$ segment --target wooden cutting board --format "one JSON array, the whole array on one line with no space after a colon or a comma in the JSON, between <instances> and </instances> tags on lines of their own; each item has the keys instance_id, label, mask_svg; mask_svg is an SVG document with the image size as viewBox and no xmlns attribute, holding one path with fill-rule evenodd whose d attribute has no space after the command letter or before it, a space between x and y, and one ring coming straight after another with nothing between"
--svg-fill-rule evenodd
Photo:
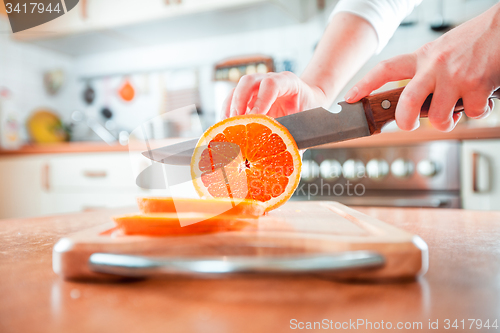
<instances>
[{"instance_id":1,"label":"wooden cutting board","mask_svg":"<svg viewBox=\"0 0 500 333\"><path fill-rule=\"evenodd\" d=\"M376 252L384 257L384 264L380 267L373 269L336 272L331 276L343 279L411 279L424 274L428 266L428 252L426 243L419 237L409 233L336 202L326 201L292 201L251 223L251 227L242 230L201 235L163 237L131 236L119 235L112 231L115 225L112 221L103 225L64 237L53 248L53 270L64 279L83 279L114 280L117 276L93 272L89 267L89 257L95 253L123 254L156 257L183 258L225 256L271 257L338 253L363 250Z\"/></svg>"}]
</instances>

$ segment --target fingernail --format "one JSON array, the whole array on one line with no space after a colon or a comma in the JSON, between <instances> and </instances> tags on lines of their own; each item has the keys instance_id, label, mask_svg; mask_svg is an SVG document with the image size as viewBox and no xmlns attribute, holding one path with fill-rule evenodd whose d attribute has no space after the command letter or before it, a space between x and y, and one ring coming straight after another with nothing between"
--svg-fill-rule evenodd
<instances>
[{"instance_id":1,"label":"fingernail","mask_svg":"<svg viewBox=\"0 0 500 333\"><path fill-rule=\"evenodd\" d=\"M412 129L410 130L413 131L419 128L420 126L420 122L418 118L417 118L414 124Z\"/></svg>"},{"instance_id":2,"label":"fingernail","mask_svg":"<svg viewBox=\"0 0 500 333\"><path fill-rule=\"evenodd\" d=\"M248 114L259 114L259 109L255 107L249 111Z\"/></svg>"},{"instance_id":3,"label":"fingernail","mask_svg":"<svg viewBox=\"0 0 500 333\"><path fill-rule=\"evenodd\" d=\"M235 109L230 109L230 117L232 117L236 115L237 115L237 110Z\"/></svg>"},{"instance_id":4,"label":"fingernail","mask_svg":"<svg viewBox=\"0 0 500 333\"><path fill-rule=\"evenodd\" d=\"M473 118L476 119L478 119L476 120L487 118L491 111L490 106L490 104L488 104L485 108L483 112L480 116Z\"/></svg>"},{"instance_id":5,"label":"fingernail","mask_svg":"<svg viewBox=\"0 0 500 333\"><path fill-rule=\"evenodd\" d=\"M344 98L345 98L345 101L349 102L355 99L355 98L359 92L359 91L358 87L354 86L356 87L351 88L347 93Z\"/></svg>"},{"instance_id":6,"label":"fingernail","mask_svg":"<svg viewBox=\"0 0 500 333\"><path fill-rule=\"evenodd\" d=\"M448 127L442 132L448 132L452 131L455 127L455 123L452 119L448 125Z\"/></svg>"}]
</instances>

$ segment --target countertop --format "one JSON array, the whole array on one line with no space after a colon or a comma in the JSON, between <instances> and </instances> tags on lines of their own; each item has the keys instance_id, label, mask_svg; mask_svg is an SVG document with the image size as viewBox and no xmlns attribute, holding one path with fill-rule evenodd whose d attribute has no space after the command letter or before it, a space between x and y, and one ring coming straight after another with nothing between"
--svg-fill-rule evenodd
<instances>
[{"instance_id":1,"label":"countertop","mask_svg":"<svg viewBox=\"0 0 500 333\"><path fill-rule=\"evenodd\" d=\"M358 206L358 210L421 236L429 244L430 266L428 273L417 281L401 283L345 283L312 276L294 277L263 277L203 280L178 278L112 284L65 282L52 272L51 257L53 245L62 236L107 222L110 215L137 209L112 210L47 217L5 220L0 221L0 332L186 332L292 332L290 321L294 319L305 323L325 320L342 323L361 319L375 323L422 322L423 331L427 331L429 323L437 321L442 332L446 320L465 319L466 329L470 324L469 319L500 321L500 212L484 212L441 209L365 208ZM370 331L363 327L358 331Z\"/></svg>"},{"instance_id":2,"label":"countertop","mask_svg":"<svg viewBox=\"0 0 500 333\"><path fill-rule=\"evenodd\" d=\"M128 145L122 145L118 143L108 144L101 141L82 141L80 142L68 142L54 143L36 144L34 143L22 145L19 149L12 150L0 149L0 156L32 155L35 154L50 154L73 153L87 153L116 152L141 151L147 150L146 143L137 141ZM190 139L188 138L170 138L172 139L152 140L149 141L150 148L156 148Z\"/></svg>"},{"instance_id":3,"label":"countertop","mask_svg":"<svg viewBox=\"0 0 500 333\"><path fill-rule=\"evenodd\" d=\"M337 143L319 146L318 148L336 148L359 147L406 145L417 144L421 142L443 140L460 140L493 139L500 138L500 127L476 127L459 126L451 132L447 133L440 132L431 128L420 128L416 131L410 132L397 131L384 133L370 137L366 137ZM139 143L124 146L117 143L109 145L103 142L63 142L65 143L42 144L27 144L16 150L4 150L0 149L0 156L9 156L39 154L78 153L111 152L126 152L130 150L146 150L145 146ZM159 147L185 140L187 138L170 138L172 139L156 140L149 142L153 147Z\"/></svg>"}]
</instances>

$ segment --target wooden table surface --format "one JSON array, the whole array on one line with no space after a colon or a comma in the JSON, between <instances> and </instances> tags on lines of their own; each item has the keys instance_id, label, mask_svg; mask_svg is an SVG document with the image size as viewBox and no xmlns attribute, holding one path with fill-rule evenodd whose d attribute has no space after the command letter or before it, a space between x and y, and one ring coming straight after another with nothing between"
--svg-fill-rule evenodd
<instances>
[{"instance_id":1,"label":"wooden table surface","mask_svg":"<svg viewBox=\"0 0 500 333\"><path fill-rule=\"evenodd\" d=\"M483 212L437 209L357 208L361 211L421 236L429 244L430 266L428 273L418 281L403 283L343 283L313 276L291 277L255 277L219 280L202 280L178 278L111 284L65 282L53 273L51 265L52 246L62 236L107 222L113 210L60 216L0 221L0 332L148 332L283 332L294 331L295 323L319 322L334 326L359 320L370 321L374 331L377 325L413 325L417 322L422 322L422 331L428 331L429 323L438 321L438 331L443 331L447 320L465 320L465 331L475 331L475 326L469 330L471 319L489 320L490 326L496 318L500 322L500 212ZM358 327L358 331L370 331L365 324ZM482 328L480 332L497 330Z\"/></svg>"}]
</instances>

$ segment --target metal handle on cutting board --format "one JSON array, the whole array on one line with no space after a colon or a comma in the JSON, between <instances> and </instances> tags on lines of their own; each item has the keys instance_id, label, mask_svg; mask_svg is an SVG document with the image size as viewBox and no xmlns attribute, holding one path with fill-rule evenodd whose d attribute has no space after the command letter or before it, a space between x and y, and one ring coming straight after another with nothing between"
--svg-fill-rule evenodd
<instances>
[{"instance_id":1,"label":"metal handle on cutting board","mask_svg":"<svg viewBox=\"0 0 500 333\"><path fill-rule=\"evenodd\" d=\"M130 277L146 277L162 275L213 275L237 273L292 273L337 272L349 270L382 267L385 261L384 257L377 253L366 251L353 251L340 253L313 255L304 255L281 257L251 257L235 256L204 258L161 258L119 254L97 253L91 255L89 259L89 266L92 271Z\"/></svg>"}]
</instances>

